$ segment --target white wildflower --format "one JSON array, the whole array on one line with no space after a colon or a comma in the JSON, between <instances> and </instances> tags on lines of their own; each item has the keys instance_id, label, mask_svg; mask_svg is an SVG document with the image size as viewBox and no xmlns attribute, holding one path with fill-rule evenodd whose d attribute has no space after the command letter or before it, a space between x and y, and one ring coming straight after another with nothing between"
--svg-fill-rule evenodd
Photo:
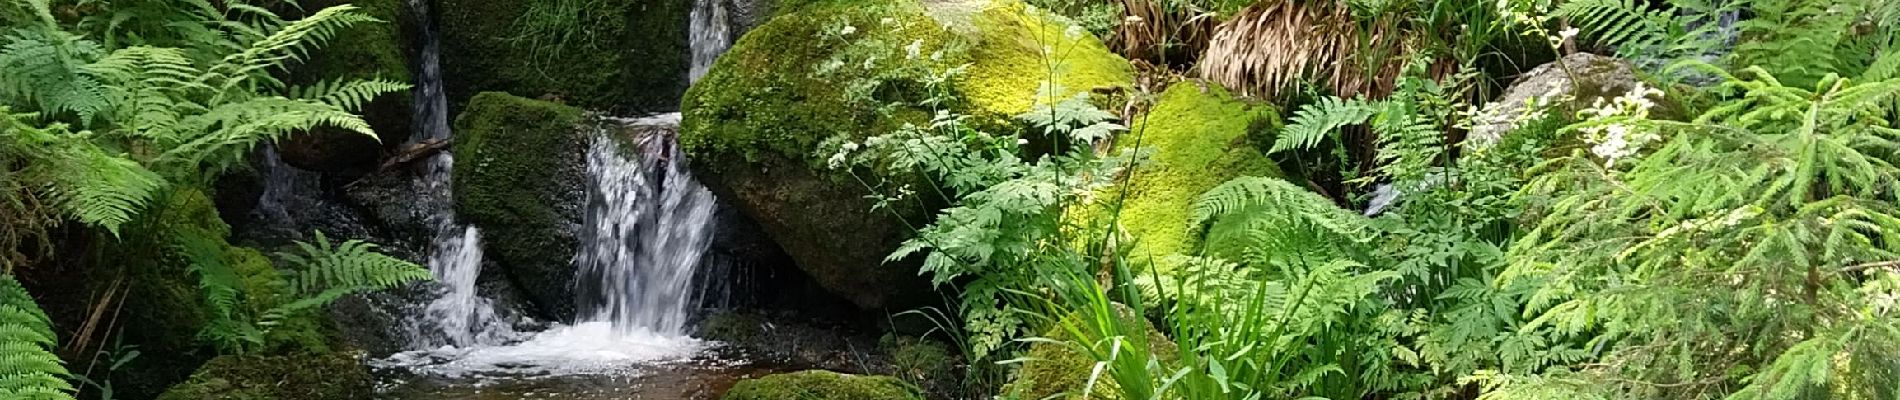
<instances>
[{"instance_id":1,"label":"white wildflower","mask_svg":"<svg viewBox=\"0 0 1900 400\"><path fill-rule=\"evenodd\" d=\"M851 25L846 25L841 29L840 34L846 36L850 35L856 32L857 28Z\"/></svg>"},{"instance_id":2,"label":"white wildflower","mask_svg":"<svg viewBox=\"0 0 1900 400\"><path fill-rule=\"evenodd\" d=\"M1064 32L1065 38L1070 40L1074 40L1080 38L1084 30L1078 25L1069 25Z\"/></svg>"},{"instance_id":3,"label":"white wildflower","mask_svg":"<svg viewBox=\"0 0 1900 400\"><path fill-rule=\"evenodd\" d=\"M1023 138L1019 138L1016 142L1018 146L1025 146L1029 144L1028 140Z\"/></svg>"},{"instance_id":4,"label":"white wildflower","mask_svg":"<svg viewBox=\"0 0 1900 400\"><path fill-rule=\"evenodd\" d=\"M1566 40L1574 38L1580 33L1579 29L1575 27L1571 27L1560 31L1559 35L1562 39Z\"/></svg>"},{"instance_id":5,"label":"white wildflower","mask_svg":"<svg viewBox=\"0 0 1900 400\"><path fill-rule=\"evenodd\" d=\"M916 60L920 55L923 44L923 39L915 39L912 43L905 48L907 56L906 60Z\"/></svg>"}]
</instances>

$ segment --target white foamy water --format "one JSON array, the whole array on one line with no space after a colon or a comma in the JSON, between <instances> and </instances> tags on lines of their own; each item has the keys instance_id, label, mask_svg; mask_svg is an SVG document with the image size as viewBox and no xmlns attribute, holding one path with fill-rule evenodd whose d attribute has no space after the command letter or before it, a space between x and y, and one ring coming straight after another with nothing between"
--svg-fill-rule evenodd
<instances>
[{"instance_id":1,"label":"white foamy water","mask_svg":"<svg viewBox=\"0 0 1900 400\"><path fill-rule=\"evenodd\" d=\"M482 258L478 229L464 226L461 236L440 238L430 266L445 290L428 307L429 320L446 339L440 346L402 353L377 362L378 367L404 368L417 373L448 378L503 376L520 377L639 374L638 366L692 358L708 345L685 334L695 299L694 280L701 258L710 244L714 200L712 194L689 175L684 157L669 133L678 120L677 115L626 121L626 125L660 129L633 129L644 133L631 141L638 148L624 149L609 129L597 133L587 154L588 196L579 252L575 259L580 323L556 326L519 342L505 343L516 336L493 313L493 306L474 291Z\"/></svg>"},{"instance_id":2,"label":"white foamy water","mask_svg":"<svg viewBox=\"0 0 1900 400\"><path fill-rule=\"evenodd\" d=\"M471 378L497 376L523 377L573 375L638 375L640 366L688 359L707 347L706 343L689 337L654 333L641 330L628 331L617 329L608 322L587 322L569 326L561 325L539 333L526 341L504 346L484 346L465 348L446 346L429 350L405 352L377 362L378 367L403 367L417 373L448 378Z\"/></svg>"}]
</instances>

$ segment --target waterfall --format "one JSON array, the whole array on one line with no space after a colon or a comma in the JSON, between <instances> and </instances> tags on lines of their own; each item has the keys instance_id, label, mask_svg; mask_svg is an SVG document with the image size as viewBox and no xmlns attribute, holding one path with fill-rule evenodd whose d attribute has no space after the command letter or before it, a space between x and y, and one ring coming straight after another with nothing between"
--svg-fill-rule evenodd
<instances>
[{"instance_id":1,"label":"waterfall","mask_svg":"<svg viewBox=\"0 0 1900 400\"><path fill-rule=\"evenodd\" d=\"M719 56L725 52L731 43L730 33L731 27L729 14L724 0L695 0L690 14L689 35L691 54L691 64L688 82L696 82L707 72Z\"/></svg>"},{"instance_id":2,"label":"waterfall","mask_svg":"<svg viewBox=\"0 0 1900 400\"><path fill-rule=\"evenodd\" d=\"M436 230L434 242L426 263L435 277L434 299L419 314L407 319L409 348L426 348L440 346L464 347L499 344L515 336L511 324L497 316L491 301L478 294L477 285L483 257L479 229L457 223L453 210L451 173L454 161L452 153L444 152L426 161L422 178L423 193L419 193L418 201L431 212L430 219ZM420 49L416 66L416 84L413 90L411 144L450 139L451 132L448 125L446 98L442 85L439 58L440 48L428 0L406 0L418 23L416 33Z\"/></svg>"},{"instance_id":3,"label":"waterfall","mask_svg":"<svg viewBox=\"0 0 1900 400\"><path fill-rule=\"evenodd\" d=\"M711 193L692 179L669 129L635 129L647 133L638 138L637 157L630 157L615 138L598 136L588 152L589 197L587 222L581 251L577 258L584 316L591 321L609 322L619 332L642 330L662 335L683 336L693 295L694 273L709 243L713 201ZM633 121L634 126L677 126L678 113Z\"/></svg>"}]
</instances>

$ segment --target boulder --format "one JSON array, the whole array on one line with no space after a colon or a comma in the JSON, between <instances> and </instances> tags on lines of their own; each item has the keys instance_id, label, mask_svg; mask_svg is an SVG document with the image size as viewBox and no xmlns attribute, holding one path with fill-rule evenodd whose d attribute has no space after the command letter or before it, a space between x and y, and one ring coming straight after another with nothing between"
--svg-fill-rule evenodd
<instances>
[{"instance_id":1,"label":"boulder","mask_svg":"<svg viewBox=\"0 0 1900 400\"><path fill-rule=\"evenodd\" d=\"M1629 62L1617 58L1586 53L1575 53L1535 68L1517 78L1498 99L1484 105L1474 118L1474 126L1466 139L1476 146L1490 146L1523 123L1551 113L1561 116L1569 116L1596 103L1620 96L1643 84L1643 80ZM1658 106L1666 109L1676 107L1660 102Z\"/></svg>"},{"instance_id":2,"label":"boulder","mask_svg":"<svg viewBox=\"0 0 1900 400\"><path fill-rule=\"evenodd\" d=\"M796 372L770 375L738 382L723 396L724 400L834 399L863 400L923 400L923 395L916 387L893 377L853 375L822 370L808 370Z\"/></svg>"},{"instance_id":3,"label":"boulder","mask_svg":"<svg viewBox=\"0 0 1900 400\"><path fill-rule=\"evenodd\" d=\"M1041 59L1042 49L1056 49L1066 72L1056 79L1063 94L1132 86L1132 68L1098 41L1060 18L1032 10L1015 1L894 1L870 3L822 1L776 3L779 15L742 37L684 97L681 139L696 175L719 196L730 199L756 222L819 284L864 308L903 307L932 297L917 273L918 259L885 265L884 259L940 206L907 202L891 210L876 210L867 190L852 174L827 168L819 145L828 140L856 140L892 132L905 123L924 123L931 111L915 105L929 97L926 84L932 71L968 63L968 69L944 87L961 99L956 109L990 127L1008 127L1014 116L1030 110L1047 72ZM866 169L858 176L880 182L919 182L912 174Z\"/></svg>"},{"instance_id":4,"label":"boulder","mask_svg":"<svg viewBox=\"0 0 1900 400\"><path fill-rule=\"evenodd\" d=\"M445 85L451 104L461 104L480 91L500 91L533 98L555 98L584 108L621 112L670 110L677 107L679 96L685 90L688 70L688 22L693 0L601 0L577 1L500 0L438 0L436 10Z\"/></svg>"},{"instance_id":5,"label":"boulder","mask_svg":"<svg viewBox=\"0 0 1900 400\"><path fill-rule=\"evenodd\" d=\"M1273 107L1238 99L1217 85L1190 81L1175 84L1166 90L1145 117L1138 117L1130 130L1116 139L1115 151L1144 153L1146 161L1133 167L1131 180L1124 186L1112 186L1098 193L1090 200L1094 207L1081 218L1096 218L1082 226L1101 226L1118 200L1122 202L1118 223L1120 232L1134 241L1128 257L1139 263L1153 261L1164 272L1172 269L1168 255L1195 255L1201 244L1200 231L1189 225L1193 205L1203 193L1233 178L1243 176L1280 176L1281 172L1275 163L1260 150L1267 141L1266 135L1277 131L1282 121Z\"/></svg>"},{"instance_id":6,"label":"boulder","mask_svg":"<svg viewBox=\"0 0 1900 400\"><path fill-rule=\"evenodd\" d=\"M576 272L572 262L577 249L587 180L585 168L586 139L581 130L582 112L577 108L487 91L474 97L456 121L455 165L452 173L454 206L458 217L480 229L486 257L495 262L542 316L560 320L569 320L575 313L575 299L571 288Z\"/></svg>"}]
</instances>

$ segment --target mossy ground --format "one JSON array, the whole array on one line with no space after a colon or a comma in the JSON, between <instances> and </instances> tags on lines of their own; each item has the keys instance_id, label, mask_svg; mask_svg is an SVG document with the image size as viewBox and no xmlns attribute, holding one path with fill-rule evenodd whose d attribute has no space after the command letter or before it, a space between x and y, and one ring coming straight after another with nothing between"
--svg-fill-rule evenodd
<instances>
[{"instance_id":1,"label":"mossy ground","mask_svg":"<svg viewBox=\"0 0 1900 400\"><path fill-rule=\"evenodd\" d=\"M721 399L728 400L809 400L832 399L868 400L923 400L923 396L917 388L895 378L882 376L861 376L821 370L809 370L797 372L771 375L759 378L744 380L734 385Z\"/></svg>"},{"instance_id":2,"label":"mossy ground","mask_svg":"<svg viewBox=\"0 0 1900 400\"><path fill-rule=\"evenodd\" d=\"M529 272L566 270L578 242L565 230L580 211L560 209L562 204L578 205L584 171L578 160L584 159L585 140L578 131L583 115L577 108L495 92L485 92L475 96L455 122L454 203L458 215L481 229L487 253L514 273L510 276L533 296L553 292L564 293L571 277ZM561 299L532 298L546 313L558 315L572 313L558 304L572 304Z\"/></svg>"},{"instance_id":3,"label":"mossy ground","mask_svg":"<svg viewBox=\"0 0 1900 400\"><path fill-rule=\"evenodd\" d=\"M1201 243L1199 230L1189 226L1192 207L1202 193L1230 179L1241 176L1282 176L1278 166L1261 152L1254 141L1259 139L1258 130L1278 131L1279 115L1271 106L1253 104L1236 98L1220 87L1191 81L1174 84L1162 94L1153 109L1117 140L1116 151L1134 150L1147 156L1147 162L1133 168L1131 181L1124 187L1112 187L1095 196L1098 208L1090 214L1101 215L1118 199L1125 197L1119 216L1119 224L1127 235L1137 240L1128 254L1137 263L1155 262L1164 270L1170 269L1165 261L1169 255L1195 255Z\"/></svg>"},{"instance_id":4,"label":"mossy ground","mask_svg":"<svg viewBox=\"0 0 1900 400\"><path fill-rule=\"evenodd\" d=\"M220 356L207 363L187 381L171 388L157 398L161 400L266 400L321 399L366 399L371 395L370 378L366 367L353 355L341 352L295 353L279 355Z\"/></svg>"}]
</instances>

